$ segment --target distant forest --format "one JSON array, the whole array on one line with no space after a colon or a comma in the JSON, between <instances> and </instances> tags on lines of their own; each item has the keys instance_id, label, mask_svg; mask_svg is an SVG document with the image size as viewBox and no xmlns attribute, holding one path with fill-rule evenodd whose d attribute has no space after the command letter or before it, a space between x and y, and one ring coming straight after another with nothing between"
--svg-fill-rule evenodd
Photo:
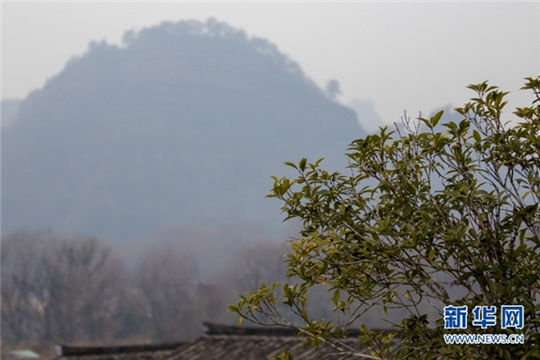
<instances>
[{"instance_id":1,"label":"distant forest","mask_svg":"<svg viewBox=\"0 0 540 360\"><path fill-rule=\"evenodd\" d=\"M286 244L260 243L244 247L222 267L212 282L203 281L197 275L199 268L206 266L197 262L172 244L149 245L141 255L136 266L128 266L114 250L93 237L63 238L48 232L28 232L22 231L3 237L1 250L2 274L2 338L5 343L36 342L91 344L106 344L127 342L174 341L193 339L203 331L202 322L209 319L229 323L235 319L224 310L226 305L235 301L238 292L251 290L262 282L284 277L285 268L283 263Z\"/></svg>"}]
</instances>

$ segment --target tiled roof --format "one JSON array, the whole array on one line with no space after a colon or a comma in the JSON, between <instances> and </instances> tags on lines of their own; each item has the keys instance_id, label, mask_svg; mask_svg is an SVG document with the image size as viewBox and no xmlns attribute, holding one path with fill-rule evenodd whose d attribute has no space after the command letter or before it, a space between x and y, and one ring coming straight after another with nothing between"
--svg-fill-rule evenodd
<instances>
[{"instance_id":1,"label":"tiled roof","mask_svg":"<svg viewBox=\"0 0 540 360\"><path fill-rule=\"evenodd\" d=\"M186 344L170 355L165 357L163 360L217 360L232 359L255 360L270 359L272 355L278 355L283 350L291 351L294 355L294 359L302 360L321 359L331 360L344 359L353 359L353 357L346 357L336 354L337 350L332 349L328 346L316 347L304 344L305 339L299 337L283 336L259 336L253 335L249 336L233 335L235 336L221 335L205 335L192 343ZM349 344L353 341L346 340Z\"/></svg>"},{"instance_id":2,"label":"tiled roof","mask_svg":"<svg viewBox=\"0 0 540 360\"><path fill-rule=\"evenodd\" d=\"M181 347L162 360L215 360L234 359L253 360L270 359L272 355L278 355L284 350L293 352L294 359L305 360L320 359L331 360L352 358L337 354L337 350L329 346L321 346L305 345L305 337L297 336L297 331L293 329L279 328L261 328L228 326L205 323L208 329L205 335L196 340ZM358 349L357 338L351 337L343 341L349 346Z\"/></svg>"},{"instance_id":3,"label":"tiled roof","mask_svg":"<svg viewBox=\"0 0 540 360\"><path fill-rule=\"evenodd\" d=\"M313 360L317 359L334 360L339 360L353 359L353 357L346 357L337 350L327 345L323 345L318 347L305 344L306 337L298 336L296 330L283 328L253 327L240 327L205 323L208 331L194 342L186 343L105 347L81 347L59 346L58 360L174 360L225 360L229 359L258 360L270 359L272 355L278 355L284 350L292 352L295 360ZM341 341L347 346L359 351L357 332L349 332L350 337Z\"/></svg>"}]
</instances>

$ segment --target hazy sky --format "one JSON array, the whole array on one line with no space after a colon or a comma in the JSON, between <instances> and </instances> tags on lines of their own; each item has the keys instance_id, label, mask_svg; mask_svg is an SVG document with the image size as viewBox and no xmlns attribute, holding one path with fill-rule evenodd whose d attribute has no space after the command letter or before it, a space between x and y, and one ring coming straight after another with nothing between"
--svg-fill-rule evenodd
<instances>
[{"instance_id":1,"label":"hazy sky","mask_svg":"<svg viewBox=\"0 0 540 360\"><path fill-rule=\"evenodd\" d=\"M299 63L307 75L322 85L329 79L336 79L340 82L343 94L341 101L345 103L353 98L372 99L376 109L386 122L397 121L404 108L415 116L420 109L426 112L448 103L460 105L472 94L464 89L467 84L488 79L505 89L516 93L523 82L521 78L540 74L540 2L518 3L417 3L353 3L349 2L331 3L278 3L168 2L164 3L118 2L114 3L20 2L2 1L2 99L23 98L31 91L42 86L46 80L59 72L70 57L84 53L90 40L104 40L118 44L125 30L150 26L165 20L205 19L212 17L243 29L251 36L264 37L275 43L280 50ZM509 100L515 105L528 100L524 95L515 95Z\"/></svg>"}]
</instances>

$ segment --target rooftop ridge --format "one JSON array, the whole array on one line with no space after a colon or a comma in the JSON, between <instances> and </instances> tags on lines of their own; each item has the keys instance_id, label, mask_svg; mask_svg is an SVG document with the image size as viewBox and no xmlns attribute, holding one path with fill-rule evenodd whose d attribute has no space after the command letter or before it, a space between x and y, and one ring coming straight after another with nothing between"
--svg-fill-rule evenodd
<instances>
[{"instance_id":1,"label":"rooftop ridge","mask_svg":"<svg viewBox=\"0 0 540 360\"><path fill-rule=\"evenodd\" d=\"M64 356L75 356L98 355L113 354L126 353L147 352L164 351L173 350L185 344L185 342L176 342L174 343L146 344L126 345L98 346L72 346L57 344L56 347L57 356L61 357Z\"/></svg>"},{"instance_id":2,"label":"rooftop ridge","mask_svg":"<svg viewBox=\"0 0 540 360\"><path fill-rule=\"evenodd\" d=\"M295 336L300 335L298 330L296 328L278 327L269 327L239 326L219 324L208 322L202 322L207 329L204 335L231 335L254 336ZM359 329L347 329L347 337L356 337L362 334ZM391 329L370 329L377 332L387 332Z\"/></svg>"}]
</instances>

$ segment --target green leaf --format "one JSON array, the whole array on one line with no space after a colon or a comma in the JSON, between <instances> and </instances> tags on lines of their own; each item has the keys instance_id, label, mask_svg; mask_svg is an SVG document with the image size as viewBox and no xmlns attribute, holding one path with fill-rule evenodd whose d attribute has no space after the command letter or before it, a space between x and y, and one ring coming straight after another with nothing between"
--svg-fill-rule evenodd
<instances>
[{"instance_id":1,"label":"green leaf","mask_svg":"<svg viewBox=\"0 0 540 360\"><path fill-rule=\"evenodd\" d=\"M299 167L301 171L304 171L306 167L307 158L306 160L306 158L302 158L299 163Z\"/></svg>"},{"instance_id":2,"label":"green leaf","mask_svg":"<svg viewBox=\"0 0 540 360\"><path fill-rule=\"evenodd\" d=\"M442 110L438 112L432 117L431 118L431 125L432 127L436 127L444 112L443 110Z\"/></svg>"},{"instance_id":3,"label":"green leaf","mask_svg":"<svg viewBox=\"0 0 540 360\"><path fill-rule=\"evenodd\" d=\"M296 163L295 165L293 162L285 162L284 164L295 169L297 169Z\"/></svg>"},{"instance_id":4,"label":"green leaf","mask_svg":"<svg viewBox=\"0 0 540 360\"><path fill-rule=\"evenodd\" d=\"M480 143L481 143L481 138L480 134L477 130L473 130L473 136L477 144Z\"/></svg>"},{"instance_id":5,"label":"green leaf","mask_svg":"<svg viewBox=\"0 0 540 360\"><path fill-rule=\"evenodd\" d=\"M338 289L336 289L333 294L332 299L331 299L334 304L335 305L337 306L340 300L340 290Z\"/></svg>"}]
</instances>

